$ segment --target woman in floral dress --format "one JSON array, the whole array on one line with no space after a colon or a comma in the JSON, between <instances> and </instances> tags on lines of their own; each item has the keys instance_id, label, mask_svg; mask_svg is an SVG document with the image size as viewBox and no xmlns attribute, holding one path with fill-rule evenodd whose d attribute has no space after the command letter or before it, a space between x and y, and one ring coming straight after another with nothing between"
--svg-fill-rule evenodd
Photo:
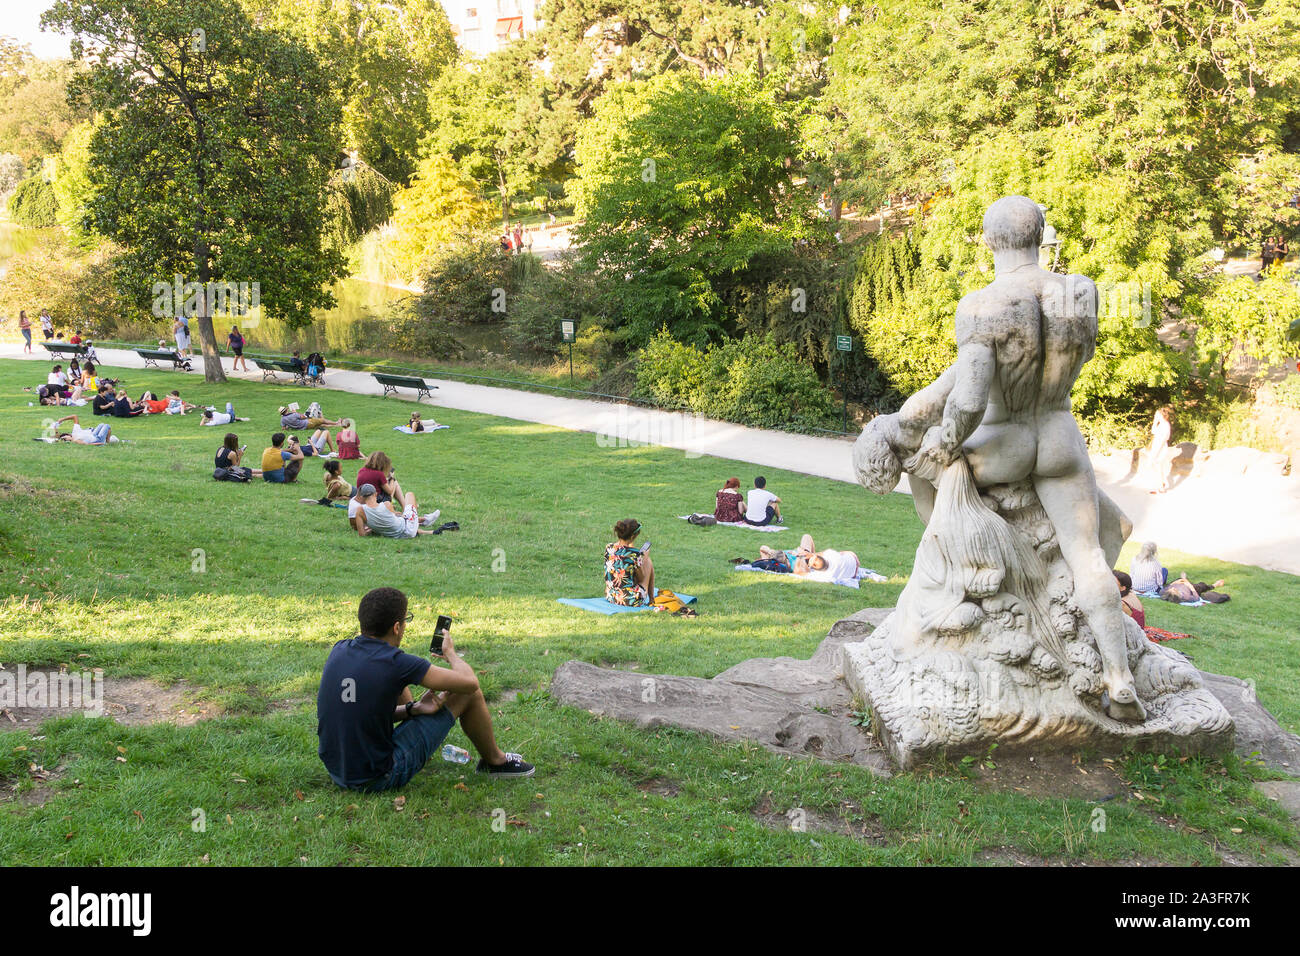
<instances>
[{"instance_id":1,"label":"woman in floral dress","mask_svg":"<svg viewBox=\"0 0 1300 956\"><path fill-rule=\"evenodd\" d=\"M605 555L606 601L621 606L650 606L655 592L653 563L645 552L635 547L633 543L641 528L640 522L635 519L623 519L613 527L618 540L614 543L607 545Z\"/></svg>"}]
</instances>

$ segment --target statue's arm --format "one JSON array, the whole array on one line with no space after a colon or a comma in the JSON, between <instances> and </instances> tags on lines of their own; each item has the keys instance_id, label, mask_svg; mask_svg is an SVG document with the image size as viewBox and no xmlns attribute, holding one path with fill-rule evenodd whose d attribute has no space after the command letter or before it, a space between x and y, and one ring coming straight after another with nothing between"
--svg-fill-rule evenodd
<instances>
[{"instance_id":1,"label":"statue's arm","mask_svg":"<svg viewBox=\"0 0 1300 956\"><path fill-rule=\"evenodd\" d=\"M956 365L945 370L936 380L907 399L898 412L898 420L901 444L912 453L919 447L927 429L941 421L946 403L956 380Z\"/></svg>"},{"instance_id":2,"label":"statue's arm","mask_svg":"<svg viewBox=\"0 0 1300 956\"><path fill-rule=\"evenodd\" d=\"M955 381L945 403L940 435L940 446L950 460L959 453L963 444L977 428L985 415L996 365L993 349L983 342L970 341L959 347L957 362L953 367L955 371Z\"/></svg>"}]
</instances>

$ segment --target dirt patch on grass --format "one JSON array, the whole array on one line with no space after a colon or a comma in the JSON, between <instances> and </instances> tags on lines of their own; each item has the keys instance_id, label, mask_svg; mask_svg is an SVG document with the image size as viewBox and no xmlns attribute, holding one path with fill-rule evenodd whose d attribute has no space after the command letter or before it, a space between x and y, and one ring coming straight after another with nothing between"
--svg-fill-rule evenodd
<instances>
[{"instance_id":1,"label":"dirt patch on grass","mask_svg":"<svg viewBox=\"0 0 1300 956\"><path fill-rule=\"evenodd\" d=\"M1007 846L984 848L973 857L976 863L1005 866L1050 867L1083 867L1129 865L1149 867L1162 867L1172 865L1149 857L1134 857L1121 861L1090 861L1073 858L1049 858L1026 853Z\"/></svg>"},{"instance_id":2,"label":"dirt patch on grass","mask_svg":"<svg viewBox=\"0 0 1300 956\"><path fill-rule=\"evenodd\" d=\"M884 846L890 844L889 833L874 815L865 814L859 805L851 801L845 801L833 810L796 807L781 810L773 806L769 795L765 794L752 811L753 816L764 826L776 830L789 830L797 832L818 832L838 834L876 846Z\"/></svg>"},{"instance_id":3,"label":"dirt patch on grass","mask_svg":"<svg viewBox=\"0 0 1300 956\"><path fill-rule=\"evenodd\" d=\"M645 793L651 793L662 797L675 798L680 794L680 787L674 782L665 778L655 777L636 783L637 789Z\"/></svg>"},{"instance_id":4,"label":"dirt patch on grass","mask_svg":"<svg viewBox=\"0 0 1300 956\"><path fill-rule=\"evenodd\" d=\"M191 702L187 699L190 689L183 680L167 688L146 678L100 678L80 687L75 697L63 696L64 706L31 706L31 682L34 677L45 682L50 689L42 702L47 704L55 700L54 690L61 676L57 671L26 671L29 688L18 701L26 705L5 708L0 714L0 725L12 729L37 726L49 719L82 713L91 716L108 716L118 723L129 726L164 722L183 727L219 715L221 708L210 702Z\"/></svg>"},{"instance_id":5,"label":"dirt patch on grass","mask_svg":"<svg viewBox=\"0 0 1300 956\"><path fill-rule=\"evenodd\" d=\"M1068 754L1051 754L1003 756L995 754L961 766L962 772L981 790L1011 792L1033 797L1072 798L1090 801L1105 801L1124 795L1129 788L1118 772L1118 764L1099 757L1089 758Z\"/></svg>"}]
</instances>

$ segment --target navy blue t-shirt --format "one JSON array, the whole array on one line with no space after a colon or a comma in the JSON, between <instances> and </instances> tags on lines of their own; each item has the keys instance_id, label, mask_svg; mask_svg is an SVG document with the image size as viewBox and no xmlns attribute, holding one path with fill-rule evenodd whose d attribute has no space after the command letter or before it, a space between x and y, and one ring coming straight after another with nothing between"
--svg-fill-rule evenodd
<instances>
[{"instance_id":1,"label":"navy blue t-shirt","mask_svg":"<svg viewBox=\"0 0 1300 956\"><path fill-rule=\"evenodd\" d=\"M319 754L333 781L342 787L355 787L387 774L392 769L394 709L402 692L408 685L420 683L432 665L427 660L407 654L383 641L360 635L354 638L341 640L333 646L324 668L317 700Z\"/></svg>"}]
</instances>

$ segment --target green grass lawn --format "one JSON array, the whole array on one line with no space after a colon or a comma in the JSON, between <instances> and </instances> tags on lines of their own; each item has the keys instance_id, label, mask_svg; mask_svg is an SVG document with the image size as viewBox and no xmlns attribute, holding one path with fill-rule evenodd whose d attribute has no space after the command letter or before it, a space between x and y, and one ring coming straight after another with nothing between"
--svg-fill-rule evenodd
<instances>
[{"instance_id":1,"label":"green grass lawn","mask_svg":"<svg viewBox=\"0 0 1300 956\"><path fill-rule=\"evenodd\" d=\"M646 731L557 705L546 693L554 667L568 659L707 678L750 656L810 655L834 622L865 606L892 606L906 578L921 527L906 496L878 497L846 484L769 469L769 484L783 499L791 530L780 535L691 526L673 516L710 508L714 490L731 474L750 482L755 466L657 448L603 449L592 435L445 409L433 413L451 429L416 438L391 431L414 407L406 402L241 382L215 387L175 373L120 370L133 392L177 388L192 402L236 405L253 464L274 428L278 403L320 399L327 415L356 418L364 450L388 450L402 484L462 530L406 542L356 538L342 512L298 503L320 493L320 466L308 463L298 486L216 484L209 476L223 429L199 428L195 416L111 420L124 444L99 448L34 442L54 409L26 406L47 365L0 360L0 663L103 669L107 677L185 681L188 695L222 715L190 725L121 726L107 719L68 717L23 730L0 718L0 788L20 795L36 786L29 767L60 768L43 803L0 798L0 864L119 864L772 864L971 863L996 847L1046 859L1215 863L1214 843L1243 856L1274 860L1300 840L1284 816L1251 788L1261 771L1241 761L1128 759L1117 766L1142 797L1110 800L1105 833L1089 830L1090 802L990 790L971 766L938 767L881 780L858 768L784 757L675 730ZM436 614L452 614L457 647L481 677L503 745L539 765L530 781L491 782L436 759L401 794L370 796L336 790L315 754L314 694L331 643L355 633L357 600L380 584L400 587L413 597L412 652L422 653ZM1256 680L1261 698L1292 731L1300 726L1294 577L1168 552L1172 567L1228 581L1233 603L1215 608L1150 607L1150 623L1198 635L1177 645L1205 668ZM602 617L558 604L555 598L602 593L602 549L615 519L639 518L653 547L659 584L699 596L697 620L650 613ZM760 542L791 546L803 530L829 545L851 547L891 581L857 590L733 573L726 559L755 552ZM859 833L798 831L770 822L795 807ZM201 808L207 829L191 826Z\"/></svg>"}]
</instances>

